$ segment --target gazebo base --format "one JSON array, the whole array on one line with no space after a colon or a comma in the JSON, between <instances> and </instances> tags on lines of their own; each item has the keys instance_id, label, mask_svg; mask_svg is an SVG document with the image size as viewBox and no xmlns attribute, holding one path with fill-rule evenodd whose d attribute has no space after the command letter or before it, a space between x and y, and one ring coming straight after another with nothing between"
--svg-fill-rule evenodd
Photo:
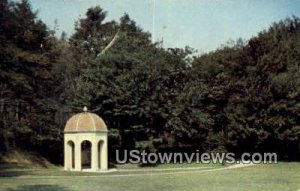
<instances>
[{"instance_id":1,"label":"gazebo base","mask_svg":"<svg viewBox=\"0 0 300 191\"><path fill-rule=\"evenodd\" d=\"M105 170L100 170L102 169L96 170L90 168L86 168L88 169L77 170L75 169L65 170L64 168L64 171L80 172L85 172L100 173L107 173L116 172L117 170L116 168L112 168Z\"/></svg>"}]
</instances>

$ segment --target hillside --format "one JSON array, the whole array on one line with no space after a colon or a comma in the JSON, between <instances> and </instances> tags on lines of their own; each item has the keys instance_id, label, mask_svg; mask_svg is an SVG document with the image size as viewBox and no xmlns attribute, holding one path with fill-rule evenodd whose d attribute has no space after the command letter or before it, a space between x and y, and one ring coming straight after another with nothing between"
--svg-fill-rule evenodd
<instances>
[{"instance_id":1,"label":"hillside","mask_svg":"<svg viewBox=\"0 0 300 191\"><path fill-rule=\"evenodd\" d=\"M0 168L49 168L54 167L54 165L50 163L47 159L39 155L38 153L34 152L23 151L18 149L12 151L4 153L1 153L0 160Z\"/></svg>"}]
</instances>

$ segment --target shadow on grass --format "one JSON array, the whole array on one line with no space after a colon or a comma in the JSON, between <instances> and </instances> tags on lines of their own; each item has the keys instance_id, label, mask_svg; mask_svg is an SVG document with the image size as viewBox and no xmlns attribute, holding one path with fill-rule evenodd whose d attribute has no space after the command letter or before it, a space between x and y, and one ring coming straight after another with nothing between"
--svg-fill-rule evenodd
<instances>
[{"instance_id":1,"label":"shadow on grass","mask_svg":"<svg viewBox=\"0 0 300 191\"><path fill-rule=\"evenodd\" d=\"M0 169L0 178L3 177L14 177L26 175L31 175L33 174L32 169L28 169L24 168L15 165L13 166L1 166Z\"/></svg>"},{"instance_id":2,"label":"shadow on grass","mask_svg":"<svg viewBox=\"0 0 300 191\"><path fill-rule=\"evenodd\" d=\"M27 175L33 175L33 173L29 171L1 171L0 173L0 177L15 177Z\"/></svg>"},{"instance_id":3,"label":"shadow on grass","mask_svg":"<svg viewBox=\"0 0 300 191\"><path fill-rule=\"evenodd\" d=\"M23 165L17 164L10 164L6 163L2 164L0 162L0 178L3 177L14 177L28 175L34 175L34 171L38 170L34 168L30 168ZM44 169L46 169L45 167Z\"/></svg>"},{"instance_id":4,"label":"shadow on grass","mask_svg":"<svg viewBox=\"0 0 300 191\"><path fill-rule=\"evenodd\" d=\"M64 187L56 185L22 185L24 186L20 186L16 188L9 188L5 190L7 191L69 191L69 189L67 189Z\"/></svg>"}]
</instances>

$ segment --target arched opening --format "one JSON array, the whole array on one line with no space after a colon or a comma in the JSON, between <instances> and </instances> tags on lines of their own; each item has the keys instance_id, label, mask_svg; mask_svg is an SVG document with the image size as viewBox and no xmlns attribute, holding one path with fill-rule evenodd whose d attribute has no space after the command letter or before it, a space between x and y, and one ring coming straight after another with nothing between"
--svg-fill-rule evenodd
<instances>
[{"instance_id":1,"label":"arched opening","mask_svg":"<svg viewBox=\"0 0 300 191\"><path fill-rule=\"evenodd\" d=\"M92 145L90 141L89 141L86 140L81 143L81 165L82 169L90 169L91 167L91 147Z\"/></svg>"},{"instance_id":2,"label":"arched opening","mask_svg":"<svg viewBox=\"0 0 300 191\"><path fill-rule=\"evenodd\" d=\"M75 145L73 141L69 140L67 143L67 148L69 155L68 164L69 162L68 167L70 167L72 169L76 168L75 167Z\"/></svg>"},{"instance_id":3,"label":"arched opening","mask_svg":"<svg viewBox=\"0 0 300 191\"><path fill-rule=\"evenodd\" d=\"M103 147L104 141L102 140L101 139L98 143L98 148L97 146L98 150L98 168L101 169L102 168L101 163L102 160L101 159L102 154L103 156L102 152L103 154Z\"/></svg>"}]
</instances>

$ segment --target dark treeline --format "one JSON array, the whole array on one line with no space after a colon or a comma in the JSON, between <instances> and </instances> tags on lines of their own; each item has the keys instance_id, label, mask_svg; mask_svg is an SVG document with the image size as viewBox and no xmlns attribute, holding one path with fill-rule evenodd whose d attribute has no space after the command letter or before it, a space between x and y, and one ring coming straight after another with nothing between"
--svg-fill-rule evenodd
<instances>
[{"instance_id":1,"label":"dark treeline","mask_svg":"<svg viewBox=\"0 0 300 191\"><path fill-rule=\"evenodd\" d=\"M194 50L188 47L184 49L174 48L164 49L161 42L153 44L150 39L151 35L143 30L126 14L118 21L105 21L107 13L99 7L94 7L87 10L86 17L78 20L75 24L75 33L67 39L65 33L59 38L39 19L26 0L19 2L0 0L0 132L0 144L2 153L13 148L37 151L53 162L62 162L63 131L66 120L73 114L79 112L86 106L105 120L110 131L109 143L112 161L114 157L114 150L135 148L153 151L168 151L173 150L190 151L196 149L202 151L227 151L239 154L243 152L277 152L282 159L294 160L300 157L300 18L289 18L274 24L267 30L261 32L247 42L240 40L223 46L217 50L200 56L192 56Z\"/></svg>"}]
</instances>

